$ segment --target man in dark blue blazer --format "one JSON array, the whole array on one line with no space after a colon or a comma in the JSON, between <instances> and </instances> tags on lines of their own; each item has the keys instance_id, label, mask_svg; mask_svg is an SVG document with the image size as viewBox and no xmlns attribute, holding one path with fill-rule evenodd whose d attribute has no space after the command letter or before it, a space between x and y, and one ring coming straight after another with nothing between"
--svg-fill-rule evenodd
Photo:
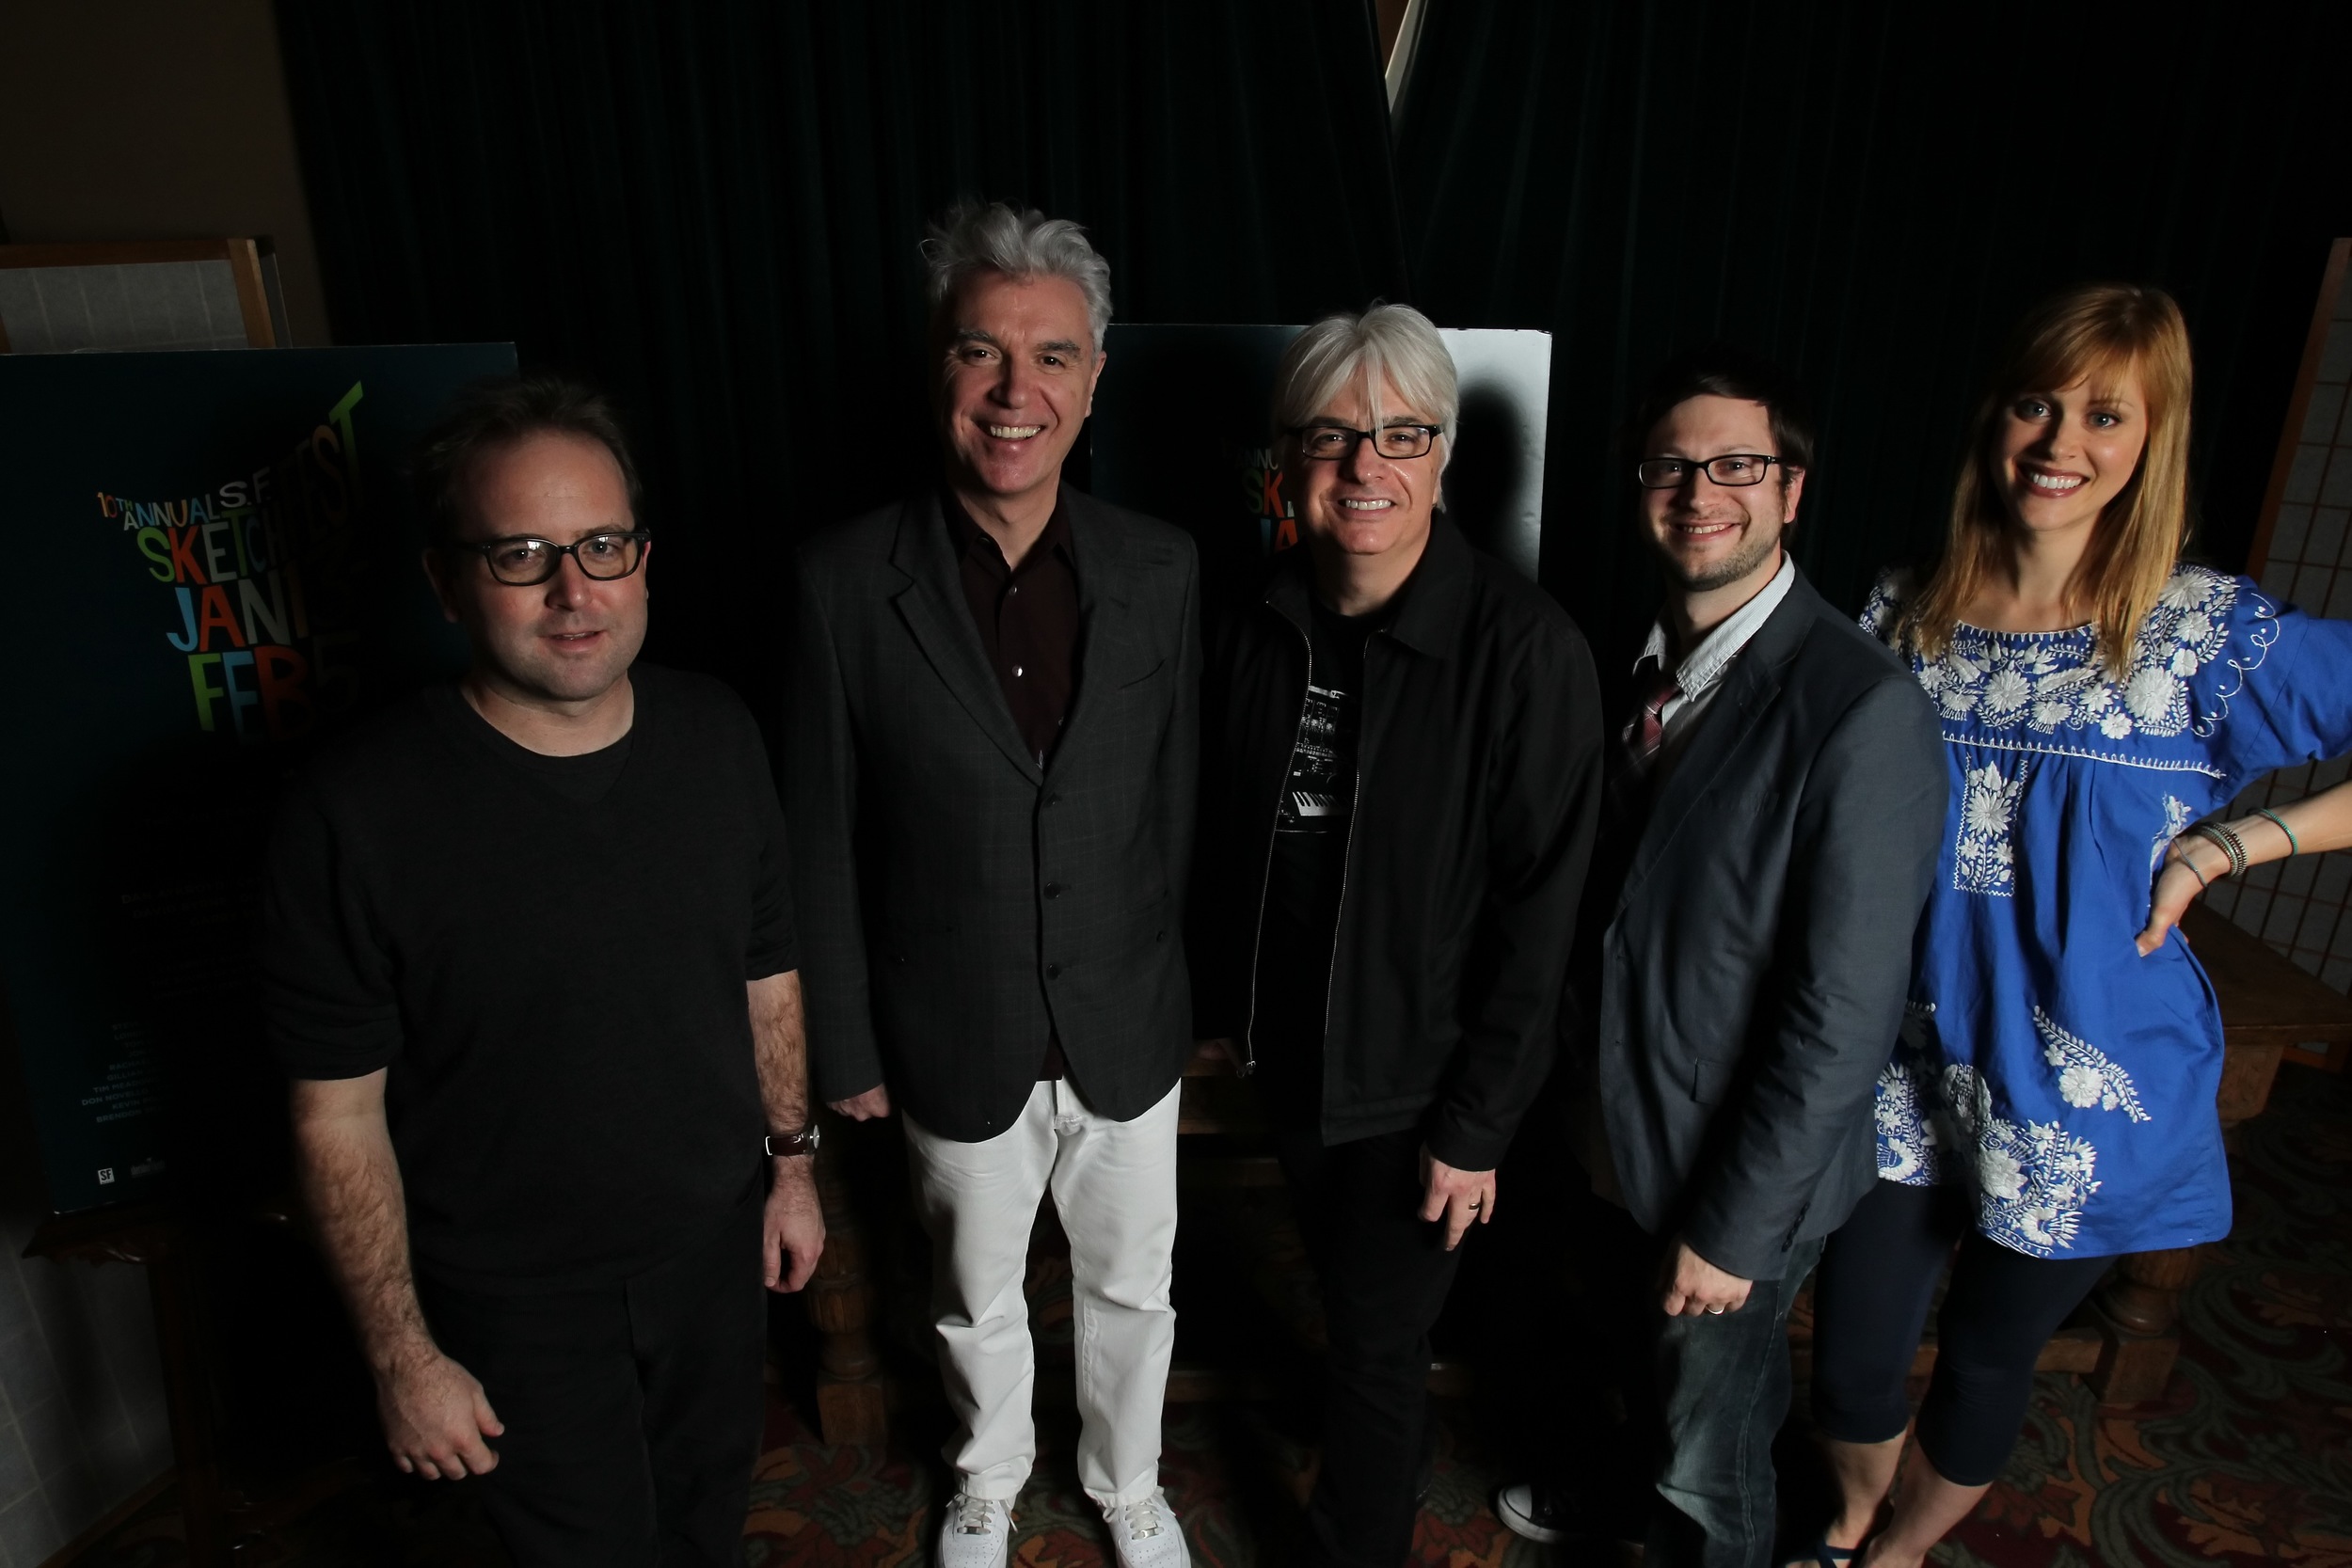
<instances>
[{"instance_id":1,"label":"man in dark blue blazer","mask_svg":"<svg viewBox=\"0 0 2352 1568\"><path fill-rule=\"evenodd\" d=\"M1629 1389L1649 1495L1643 1521L1651 1567L1762 1568L1775 1539L1772 1441L1788 1403L1786 1316L1823 1243L1874 1180L1871 1090L1895 1037L1909 980L1912 937L1933 874L1947 795L1935 715L1909 673L1808 585L1784 547L1803 493L1813 442L1793 388L1771 367L1726 351L1689 358L1663 374L1633 422L1642 524L1668 586L1624 704L1604 833L1579 927L1567 1034L1571 1138L1597 1199L1582 1257L1612 1276L1627 1339L1598 1355L1647 1372ZM1557 1541L1606 1528L1604 1498L1625 1494L1588 1472L1582 1485L1507 1487L1497 1500L1505 1524L1534 1539Z\"/></svg>"},{"instance_id":2,"label":"man in dark blue blazer","mask_svg":"<svg viewBox=\"0 0 2352 1568\"><path fill-rule=\"evenodd\" d=\"M1198 784L1199 593L1195 548L1180 530L1099 503L1061 483L1062 464L1090 410L1109 313L1108 268L1075 224L995 205L954 214L929 245L946 484L820 535L801 553L788 786L813 1066L822 1097L855 1119L904 1112L918 1209L935 1242L934 1303L942 1370L960 1429L946 1451L958 1480L937 1543L941 1568L1001 1568L1012 1537L1009 1511L1031 1469L1033 1355L1022 1287L1036 1210L1050 1190L1072 1247L1081 1482L1102 1508L1122 1568L1184 1568L1184 1539L1158 1487L1161 1410L1170 1351L1178 1082L1193 1038L1181 926Z\"/></svg>"}]
</instances>

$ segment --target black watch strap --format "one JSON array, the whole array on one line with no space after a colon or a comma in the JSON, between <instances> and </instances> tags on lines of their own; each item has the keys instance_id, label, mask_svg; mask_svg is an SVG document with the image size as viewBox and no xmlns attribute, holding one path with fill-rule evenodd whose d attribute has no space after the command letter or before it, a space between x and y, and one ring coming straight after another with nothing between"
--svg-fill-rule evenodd
<instances>
[{"instance_id":1,"label":"black watch strap","mask_svg":"<svg viewBox=\"0 0 2352 1568\"><path fill-rule=\"evenodd\" d=\"M815 1154L820 1142L820 1128L813 1121L795 1132L767 1134L763 1140L763 1150L769 1157L791 1157Z\"/></svg>"}]
</instances>

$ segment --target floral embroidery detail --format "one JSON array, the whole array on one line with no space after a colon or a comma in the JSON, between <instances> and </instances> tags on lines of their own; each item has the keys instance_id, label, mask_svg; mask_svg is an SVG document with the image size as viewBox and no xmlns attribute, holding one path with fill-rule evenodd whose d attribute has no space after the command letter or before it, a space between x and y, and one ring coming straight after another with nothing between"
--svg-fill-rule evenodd
<instances>
[{"instance_id":1,"label":"floral embroidery detail","mask_svg":"<svg viewBox=\"0 0 2352 1568\"><path fill-rule=\"evenodd\" d=\"M2213 735L2228 713L2232 700L2246 689L2246 677L2265 661L2268 650L2280 636L2277 605L2257 593L2253 605L2254 621L2245 639L2253 657L2245 662L2233 656L2225 659L2237 677L2232 685L2212 694L2217 708L2194 726L2195 734L2201 738Z\"/></svg>"},{"instance_id":2,"label":"floral embroidery detail","mask_svg":"<svg viewBox=\"0 0 2352 1568\"><path fill-rule=\"evenodd\" d=\"M2006 722L2023 708L2034 692L2031 684L2014 669L1999 669L1989 677L1979 705L1979 712L1994 722Z\"/></svg>"},{"instance_id":3,"label":"floral embroidery detail","mask_svg":"<svg viewBox=\"0 0 2352 1568\"><path fill-rule=\"evenodd\" d=\"M2168 667L2137 669L2124 686L2124 704L2143 725L2159 726L2166 720L2180 678ZM2190 673L2194 673L2195 660L2185 648L2175 650L2171 657L2171 664L2186 663Z\"/></svg>"},{"instance_id":4,"label":"floral embroidery detail","mask_svg":"<svg viewBox=\"0 0 2352 1568\"><path fill-rule=\"evenodd\" d=\"M1954 847L1954 885L1957 890L2007 897L2012 895L2014 877L2014 825L2032 762L2029 758L2021 763L2015 779L2005 779L1996 761L1964 769L1960 826Z\"/></svg>"},{"instance_id":5,"label":"floral embroidery detail","mask_svg":"<svg viewBox=\"0 0 2352 1568\"><path fill-rule=\"evenodd\" d=\"M1973 719L1988 728L2053 736L2061 730L2094 730L2110 741L2138 735L2164 738L2188 732L2208 737L2227 715L2229 704L2277 637L2275 606L2257 600L2258 622L2248 636L2255 656L2249 663L2229 658L2240 680L2227 690L2214 693L2212 712L2192 712L2188 681L2224 652L2241 588L2238 578L2185 564L2175 570L2137 633L2128 672L2121 681L2109 680L2095 661L2095 638L2088 627L2054 634L1994 634L1966 626L1955 626L1950 645L1938 660L1919 665L1918 680L1947 720ZM1909 585L1890 574L1874 586L1861 624L1883 640L1890 637Z\"/></svg>"},{"instance_id":6,"label":"floral embroidery detail","mask_svg":"<svg viewBox=\"0 0 2352 1568\"><path fill-rule=\"evenodd\" d=\"M1858 620L1862 629L1883 642L1892 642L1895 625L1902 603L1909 595L1914 585L1909 572L1886 570L1873 583Z\"/></svg>"},{"instance_id":7,"label":"floral embroidery detail","mask_svg":"<svg viewBox=\"0 0 2352 1568\"><path fill-rule=\"evenodd\" d=\"M1932 1185L1941 1179L1935 1130L1923 1091L1932 1050L1928 1037L1932 1006L1910 1003L1896 1051L1878 1080L1874 1110L1879 1177L1906 1185Z\"/></svg>"},{"instance_id":8,"label":"floral embroidery detail","mask_svg":"<svg viewBox=\"0 0 2352 1568\"><path fill-rule=\"evenodd\" d=\"M1934 1185L1939 1180L1932 1125L1921 1100L1919 1080L1912 1064L1899 1058L1890 1060L1878 1079L1874 1110L1879 1178L1908 1185Z\"/></svg>"},{"instance_id":9,"label":"floral embroidery detail","mask_svg":"<svg viewBox=\"0 0 2352 1568\"><path fill-rule=\"evenodd\" d=\"M2154 874L2170 845L2188 825L2193 818L2193 809L2185 802L2168 794L2163 801L2166 817L2164 828L2153 840L2150 863L2151 876Z\"/></svg>"},{"instance_id":10,"label":"floral embroidery detail","mask_svg":"<svg viewBox=\"0 0 2352 1568\"><path fill-rule=\"evenodd\" d=\"M1979 1226L1988 1238L2013 1250L2045 1258L2073 1245L2088 1200L2102 1185L2095 1178L2096 1150L2090 1142L2055 1123L2013 1122L1994 1115L1990 1086L1973 1067L1950 1063L1943 1072L1943 1099L1958 1146L1975 1148Z\"/></svg>"},{"instance_id":11,"label":"floral embroidery detail","mask_svg":"<svg viewBox=\"0 0 2352 1568\"><path fill-rule=\"evenodd\" d=\"M2095 1105L2106 1110L2122 1109L2133 1122L2146 1122L2153 1118L2144 1109L2129 1074L2102 1052L2059 1026L2038 1006L2034 1010L2034 1023L2044 1042L2044 1058L2058 1070L2059 1096L2071 1106L2086 1109Z\"/></svg>"},{"instance_id":12,"label":"floral embroidery detail","mask_svg":"<svg viewBox=\"0 0 2352 1568\"><path fill-rule=\"evenodd\" d=\"M1994 1113L1992 1085L1976 1067L1962 1063L1934 1064L1944 1055L1934 1034L1933 1004L1909 1004L1894 1055L1878 1081L1875 1112L1880 1178L1909 1185L1928 1185L1945 1179L1971 1179L1978 1190L1979 1225L1987 1237L2016 1251L2047 1258L2074 1245L2090 1197L2100 1190L2095 1145L2058 1121L2011 1120ZM2078 1109L2122 1110L2134 1122L2151 1121L2128 1073L2100 1051L2059 1026L2038 1006L2032 1015L2065 1103Z\"/></svg>"}]
</instances>

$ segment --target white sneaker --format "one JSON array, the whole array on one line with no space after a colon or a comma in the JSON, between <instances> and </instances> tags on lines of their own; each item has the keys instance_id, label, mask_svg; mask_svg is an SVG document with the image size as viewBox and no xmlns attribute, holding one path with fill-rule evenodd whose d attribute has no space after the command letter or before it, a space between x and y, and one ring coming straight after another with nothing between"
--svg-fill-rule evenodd
<instances>
[{"instance_id":1,"label":"white sneaker","mask_svg":"<svg viewBox=\"0 0 2352 1568\"><path fill-rule=\"evenodd\" d=\"M1168 1504L1163 1492L1156 1487L1149 1497L1126 1504L1100 1503L1121 1568L1189 1568L1189 1556L1181 1523Z\"/></svg>"},{"instance_id":2,"label":"white sneaker","mask_svg":"<svg viewBox=\"0 0 2352 1568\"><path fill-rule=\"evenodd\" d=\"M1008 1502L1002 1500L976 1497L960 1491L949 1502L938 1540L936 1568L1008 1568L1013 1523Z\"/></svg>"},{"instance_id":3,"label":"white sneaker","mask_svg":"<svg viewBox=\"0 0 2352 1568\"><path fill-rule=\"evenodd\" d=\"M1531 1482L1519 1482L1501 1487L1494 1499L1494 1509L1501 1522L1511 1531L1526 1539L1544 1544L1559 1544L1570 1538L1562 1511L1549 1490Z\"/></svg>"}]
</instances>

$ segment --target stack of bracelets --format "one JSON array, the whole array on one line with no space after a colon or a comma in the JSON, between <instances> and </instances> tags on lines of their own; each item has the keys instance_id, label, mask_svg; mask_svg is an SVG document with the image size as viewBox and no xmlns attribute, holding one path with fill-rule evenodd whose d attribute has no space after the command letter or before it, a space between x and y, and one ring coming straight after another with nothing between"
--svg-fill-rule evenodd
<instances>
[{"instance_id":1,"label":"stack of bracelets","mask_svg":"<svg viewBox=\"0 0 2352 1568\"><path fill-rule=\"evenodd\" d=\"M2189 829L2190 833L2213 843L2224 852L2230 862L2226 876L2240 876L2247 870L2249 863L2243 842L2231 827L2216 822L2205 822ZM2268 819L2286 835L2290 858L2299 853L2299 844L2293 832L2276 813L2266 808L2257 808L2255 814ZM2177 858L2187 866L2202 886L2210 887L2210 881L2184 853Z\"/></svg>"}]
</instances>

